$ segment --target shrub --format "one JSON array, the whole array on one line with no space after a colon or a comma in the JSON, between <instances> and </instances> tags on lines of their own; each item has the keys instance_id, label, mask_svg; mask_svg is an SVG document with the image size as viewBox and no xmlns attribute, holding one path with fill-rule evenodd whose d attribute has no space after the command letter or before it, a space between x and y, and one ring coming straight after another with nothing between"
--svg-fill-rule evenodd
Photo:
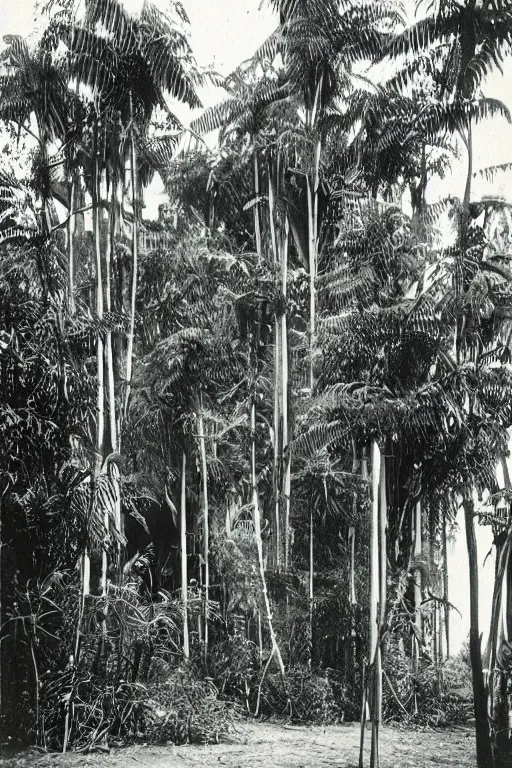
<instances>
[{"instance_id":1,"label":"shrub","mask_svg":"<svg viewBox=\"0 0 512 768\"><path fill-rule=\"evenodd\" d=\"M190 667L182 666L172 672L164 682L152 683L148 685L148 698L143 702L144 714L144 722L143 727L145 740L157 743L171 742L175 744L194 743L198 744L217 743L234 731L240 719L241 709L238 704L220 699L216 688L210 680L199 679Z\"/></svg>"},{"instance_id":2,"label":"shrub","mask_svg":"<svg viewBox=\"0 0 512 768\"><path fill-rule=\"evenodd\" d=\"M261 714L268 715L287 716L294 722L301 723L330 724L342 722L345 718L345 711L346 699L343 688L331 677L327 671L322 674L316 673L306 665L294 667L288 671L286 678L286 693L280 677L277 673L266 676L262 686L261 701Z\"/></svg>"},{"instance_id":3,"label":"shrub","mask_svg":"<svg viewBox=\"0 0 512 768\"><path fill-rule=\"evenodd\" d=\"M417 672L413 673L409 667L398 679L397 674L385 678L383 710L385 719L432 727L446 727L466 724L472 716L472 695L470 671L467 655L463 649L458 656L447 660L437 669L431 662L422 662ZM395 665L395 671L401 665Z\"/></svg>"}]
</instances>

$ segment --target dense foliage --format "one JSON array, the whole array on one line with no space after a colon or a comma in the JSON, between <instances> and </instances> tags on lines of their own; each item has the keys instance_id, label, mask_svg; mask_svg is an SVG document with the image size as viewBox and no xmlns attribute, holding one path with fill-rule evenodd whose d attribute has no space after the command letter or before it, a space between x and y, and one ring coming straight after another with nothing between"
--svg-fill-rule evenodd
<instances>
[{"instance_id":1,"label":"dense foliage","mask_svg":"<svg viewBox=\"0 0 512 768\"><path fill-rule=\"evenodd\" d=\"M502 4L443 3L411 25L390 2L275 2L280 25L258 51L223 82L228 98L183 127L172 110L173 99L199 110L198 89L219 76L197 70L185 32L186 13L177 1L166 15L147 1L132 15L119 0L87 0L82 12L71 2L47 5L45 30L33 44L11 35L1 56L0 107L11 156L21 135L30 147L31 166L0 175L0 438L2 730L11 741L29 740L46 749L79 749L130 741L210 742L225 737L245 713L323 724L372 717L372 765L377 765L380 718L439 726L468 717L470 658L479 763L505 765L510 749L502 724L508 722L508 572L511 541L508 431L512 425L510 206L472 200L472 127L478 120L510 116L505 105L480 95L485 76L508 50L512 34L510 14ZM450 658L447 546L459 507L464 510L471 575L472 616L468 657ZM478 623L474 521L493 525L498 564L484 680ZM468 154L465 199L426 204L427 182L447 172L461 140ZM157 223L142 219L145 189L158 172L170 197ZM208 151L200 137L219 130L216 148ZM389 81L372 86L376 68L384 65ZM440 233L440 216L449 211L452 231ZM410 216L401 203L409 194Z\"/></svg>"}]
</instances>

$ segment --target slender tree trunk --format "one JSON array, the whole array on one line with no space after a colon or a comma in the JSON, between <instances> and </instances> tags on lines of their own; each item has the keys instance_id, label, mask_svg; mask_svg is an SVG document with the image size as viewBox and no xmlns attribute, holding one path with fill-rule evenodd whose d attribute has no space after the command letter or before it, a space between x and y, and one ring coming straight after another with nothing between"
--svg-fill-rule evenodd
<instances>
[{"instance_id":1,"label":"slender tree trunk","mask_svg":"<svg viewBox=\"0 0 512 768\"><path fill-rule=\"evenodd\" d=\"M68 310L70 315L74 315L75 311L75 300L74 296L75 280L74 249L74 241L76 218L73 212L75 204L76 176L73 171L70 187L70 200L69 217L67 229L68 247Z\"/></svg>"},{"instance_id":2,"label":"slender tree trunk","mask_svg":"<svg viewBox=\"0 0 512 768\"><path fill-rule=\"evenodd\" d=\"M361 724L360 741L359 764L359 768L363 768L364 762L364 741L366 722L368 711L369 673L371 668L365 669L365 660L363 660L362 679L362 701ZM363 481L368 482L368 469L366 448L363 448L361 467L361 476Z\"/></svg>"},{"instance_id":3,"label":"slender tree trunk","mask_svg":"<svg viewBox=\"0 0 512 768\"><path fill-rule=\"evenodd\" d=\"M450 656L450 620L449 597L448 559L447 534L448 536L447 525L447 518L445 510L443 514L442 551L443 567L442 577L443 579L443 592L444 614L445 648L445 653L447 660Z\"/></svg>"},{"instance_id":4,"label":"slender tree trunk","mask_svg":"<svg viewBox=\"0 0 512 768\"><path fill-rule=\"evenodd\" d=\"M509 729L508 725L510 716L510 701L507 692L508 673L498 661L501 652L508 642L508 609L510 604L508 587L510 575L510 556L512 544L512 529L509 529L505 543L497 549L497 565L494 588L489 636L485 656L485 664L487 676L487 691L489 699L489 705L488 709L491 727L492 743L495 759L496 768L510 768L511 761Z\"/></svg>"},{"instance_id":5,"label":"slender tree trunk","mask_svg":"<svg viewBox=\"0 0 512 768\"><path fill-rule=\"evenodd\" d=\"M474 525L474 505L471 498L464 498L463 503L465 516L466 538L468 555L470 590L470 654L474 700L475 725L477 758L478 768L490 768L494 765L487 715L487 696L484 685L482 663L481 642L479 627L478 565L477 546Z\"/></svg>"},{"instance_id":6,"label":"slender tree trunk","mask_svg":"<svg viewBox=\"0 0 512 768\"><path fill-rule=\"evenodd\" d=\"M274 328L275 349L274 362L274 464L273 473L275 504L275 563L278 570L284 562L285 572L289 565L289 535L291 460L289 437L288 403L289 387L288 337L286 307L289 233L289 222L286 215L279 220L275 202L275 190L280 188L280 160L279 155L274 162L270 161L268 171L269 184L268 189L270 226L273 260L280 273L280 290L283 304L276 309ZM276 220L280 223L280 227L276 227Z\"/></svg>"},{"instance_id":7,"label":"slender tree trunk","mask_svg":"<svg viewBox=\"0 0 512 768\"><path fill-rule=\"evenodd\" d=\"M319 200L318 195L320 175L320 163L322 147L322 141L320 136L315 141L312 169L306 176L307 188L308 224L308 247L310 300L309 315L310 331L309 343L310 365L310 387L312 392L314 384L314 364L313 360L316 332L316 283L318 260L319 214ZM321 109L321 97L323 86L323 74L321 74L317 83L314 103L306 118L306 127L312 134L317 126L317 122Z\"/></svg>"},{"instance_id":8,"label":"slender tree trunk","mask_svg":"<svg viewBox=\"0 0 512 768\"><path fill-rule=\"evenodd\" d=\"M208 491L208 484L204 422L202 410L203 406L202 398L201 396L198 419L198 427L200 447L202 490L203 512L203 547L204 569L204 652L205 667L207 665L208 657L209 629L209 589L210 585L209 562L209 514Z\"/></svg>"},{"instance_id":9,"label":"slender tree trunk","mask_svg":"<svg viewBox=\"0 0 512 768\"><path fill-rule=\"evenodd\" d=\"M383 629L386 619L387 597L387 528L388 524L387 517L387 500L386 477L386 462L385 455L381 455L380 492L379 525L380 570L379 574L380 586L380 596L379 600L380 606L379 628Z\"/></svg>"},{"instance_id":10,"label":"slender tree trunk","mask_svg":"<svg viewBox=\"0 0 512 768\"><path fill-rule=\"evenodd\" d=\"M284 225L283 241L281 251L281 287L284 304L280 325L281 339L281 376L282 394L281 398L282 408L282 428L283 478L282 499L284 506L284 563L285 573L289 568L290 542L290 504L291 482L291 445L289 429L289 356L287 311L286 307L288 266L289 224L287 216Z\"/></svg>"},{"instance_id":11,"label":"slender tree trunk","mask_svg":"<svg viewBox=\"0 0 512 768\"><path fill-rule=\"evenodd\" d=\"M314 383L314 362L313 358L314 354L316 330L316 285L318 250L318 235L317 231L318 221L318 200L319 166L321 143L319 139L315 153L315 165L311 179L308 175L307 182L308 222L308 228L309 236L308 240L309 278L309 287L310 291L309 302L309 326L310 386L311 391L313 391Z\"/></svg>"},{"instance_id":12,"label":"slender tree trunk","mask_svg":"<svg viewBox=\"0 0 512 768\"><path fill-rule=\"evenodd\" d=\"M263 557L263 550L261 534L261 518L257 486L256 463L256 411L254 398L251 405L250 419L251 437L251 481L252 499L254 519L254 529L259 571L262 587L262 592L272 648L272 655L275 655L277 660L279 669L284 686L285 684L285 669L275 633L266 582Z\"/></svg>"},{"instance_id":13,"label":"slender tree trunk","mask_svg":"<svg viewBox=\"0 0 512 768\"><path fill-rule=\"evenodd\" d=\"M259 166L257 150L255 149L253 154L254 174L254 191L255 203L253 207L254 215L255 242L256 246L256 253L260 259L262 256L262 243L260 217L260 205L259 201L260 193Z\"/></svg>"},{"instance_id":14,"label":"slender tree trunk","mask_svg":"<svg viewBox=\"0 0 512 768\"><path fill-rule=\"evenodd\" d=\"M416 673L418 671L420 651L420 638L422 638L423 627L422 618L422 572L420 568L415 568L413 574L415 621L417 633L414 639L414 646L415 650L414 661L414 667ZM422 538L422 515L421 502L417 500L414 510L414 556L415 560L419 560L422 556L423 545Z\"/></svg>"},{"instance_id":15,"label":"slender tree trunk","mask_svg":"<svg viewBox=\"0 0 512 768\"><path fill-rule=\"evenodd\" d=\"M95 255L96 299L96 314L99 321L103 320L104 302L103 292L104 293L102 269L101 246L100 210L101 202L101 177L99 151L99 127L97 126L95 134L94 149L93 194L92 206L94 251ZM103 339L98 331L96 343L97 373L96 439L96 460L95 475L99 475L104 457L105 407L105 389L104 350ZM106 551L102 550L101 589L102 594L106 593L107 566ZM90 575L90 569L89 556L87 551L84 556L84 593L88 594L91 586L85 582L85 577ZM105 517L105 538L108 534L108 527L109 521Z\"/></svg>"},{"instance_id":16,"label":"slender tree trunk","mask_svg":"<svg viewBox=\"0 0 512 768\"><path fill-rule=\"evenodd\" d=\"M274 465L273 469L274 501L274 525L275 529L274 538L274 564L278 572L281 567L282 554L281 527L281 506L282 450L282 390L281 377L282 373L281 360L281 340L279 330L279 321L276 316L274 324Z\"/></svg>"},{"instance_id":17,"label":"slender tree trunk","mask_svg":"<svg viewBox=\"0 0 512 768\"><path fill-rule=\"evenodd\" d=\"M382 696L382 670L380 648L379 625L379 605L381 594L380 576L381 560L380 543L379 539L380 529L379 509L380 497L379 489L381 473L381 456L378 444L374 441L372 449L372 508L370 526L370 625L369 640L371 681L370 694L370 702L372 722L372 734L370 764L370 768L379 768L380 762L380 754L379 745Z\"/></svg>"},{"instance_id":18,"label":"slender tree trunk","mask_svg":"<svg viewBox=\"0 0 512 768\"><path fill-rule=\"evenodd\" d=\"M469 222L472 183L473 169L473 153L472 130L471 118L468 122L466 145L468 157L468 165L465 189L463 201L462 218L462 237L463 249L465 250L467 243L467 238Z\"/></svg>"},{"instance_id":19,"label":"slender tree trunk","mask_svg":"<svg viewBox=\"0 0 512 768\"><path fill-rule=\"evenodd\" d=\"M96 156L94 173L93 230L95 257L96 287L96 314L99 321L103 319L104 304L103 297L104 292L102 270L100 219L100 175L99 160ZM104 457L104 414L105 396L104 373L104 348L102 336L98 333L96 346L97 358L97 419L96 428L97 467L100 468Z\"/></svg>"},{"instance_id":20,"label":"slender tree trunk","mask_svg":"<svg viewBox=\"0 0 512 768\"><path fill-rule=\"evenodd\" d=\"M118 443L118 436L116 406L115 391L115 377L113 356L112 331L108 330L106 333L106 352L108 395L109 416L110 446L112 452L117 452L119 448ZM108 231L105 243L105 286L106 310L109 314L112 310L112 263L113 259L112 246L112 240L110 233L113 224L112 219L112 211L108 219Z\"/></svg>"},{"instance_id":21,"label":"slender tree trunk","mask_svg":"<svg viewBox=\"0 0 512 768\"><path fill-rule=\"evenodd\" d=\"M130 151L130 169L133 215L132 242L132 267L131 286L130 309L130 319L127 348L126 367L126 387L124 409L125 419L127 415L131 390L132 376L135 323L138 273L138 233L139 211L139 195L137 171L137 157L134 122L133 107L131 108Z\"/></svg>"},{"instance_id":22,"label":"slender tree trunk","mask_svg":"<svg viewBox=\"0 0 512 768\"><path fill-rule=\"evenodd\" d=\"M312 665L313 657L313 634L314 612L314 516L313 503L310 507L309 530L309 617L310 649L309 664Z\"/></svg>"},{"instance_id":23,"label":"slender tree trunk","mask_svg":"<svg viewBox=\"0 0 512 768\"><path fill-rule=\"evenodd\" d=\"M508 668L498 661L509 642L508 632L510 609L510 560L512 545L512 528L509 514L508 513L506 537L503 530L495 539L496 553L496 565L489 633L484 658L484 672L489 704L488 709L491 731L491 736L496 768L509 768L512 763L511 744L509 726L512 709L512 701L508 692L510 676ZM510 493L511 483L506 459L502 459L503 478L506 491Z\"/></svg>"},{"instance_id":24,"label":"slender tree trunk","mask_svg":"<svg viewBox=\"0 0 512 768\"><path fill-rule=\"evenodd\" d=\"M186 475L187 459L185 450L183 450L182 457L181 488L180 519L180 542L181 564L181 590L183 613L183 652L185 659L189 659L190 652L189 647L188 605L188 569L187 562L186 501Z\"/></svg>"},{"instance_id":25,"label":"slender tree trunk","mask_svg":"<svg viewBox=\"0 0 512 768\"><path fill-rule=\"evenodd\" d=\"M283 448L282 441L282 394L281 339L278 314L276 310L274 321L274 408L273 416L274 432L274 453L273 476L274 510L273 562L276 570L280 571L282 558L281 525L282 453ZM273 263L277 266L279 262L278 242L276 228L276 215L274 181L274 175L278 177L273 164L269 159L268 170L268 190L270 235Z\"/></svg>"},{"instance_id":26,"label":"slender tree trunk","mask_svg":"<svg viewBox=\"0 0 512 768\"><path fill-rule=\"evenodd\" d=\"M350 550L349 581L349 599L351 606L355 606L357 602L355 586L355 550L356 530L355 526L350 526L348 533L348 542ZM353 449L352 474L355 475L358 468L357 445L354 437L352 441ZM356 490L353 493L353 516L354 522L357 518L357 506L358 496ZM355 616L352 612L352 627L354 633L355 631Z\"/></svg>"}]
</instances>

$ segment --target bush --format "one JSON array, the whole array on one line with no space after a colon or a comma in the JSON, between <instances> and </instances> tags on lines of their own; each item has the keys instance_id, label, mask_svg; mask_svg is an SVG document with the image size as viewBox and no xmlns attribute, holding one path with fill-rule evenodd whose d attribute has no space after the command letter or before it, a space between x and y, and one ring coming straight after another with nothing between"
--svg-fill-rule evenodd
<instances>
[{"instance_id":1,"label":"bush","mask_svg":"<svg viewBox=\"0 0 512 768\"><path fill-rule=\"evenodd\" d=\"M217 742L229 733L239 717L239 707L220 698L214 685L206 680L198 680L191 664L184 665L180 646L181 606L162 590L157 601L141 595L135 583L115 587L111 585L106 597L88 596L83 617L79 613L80 595L73 578L53 584L51 595L58 607L52 628L41 622L36 636L25 634L20 649L33 649L34 670L38 673L37 697L30 693L35 686L29 676L26 682L26 694L19 699L25 706L16 711L25 729L31 723L36 724L37 732L29 735L43 748L53 750L71 749L85 751L99 745L128 743L136 741L187 743ZM17 735L15 717L3 722L5 732L15 742ZM74 655L78 634L78 660ZM49 642L57 636L61 639L59 644Z\"/></svg>"},{"instance_id":2,"label":"bush","mask_svg":"<svg viewBox=\"0 0 512 768\"><path fill-rule=\"evenodd\" d=\"M295 723L332 724L342 722L345 718L346 699L343 688L326 672L322 674L316 673L307 666L296 666L289 670L286 677L286 685L287 689L285 693L280 676L276 673L267 676L262 685L261 702L261 714L266 715L288 716Z\"/></svg>"},{"instance_id":3,"label":"bush","mask_svg":"<svg viewBox=\"0 0 512 768\"><path fill-rule=\"evenodd\" d=\"M467 656L463 649L459 655L444 662L437 671L432 663L423 662L416 673L409 670L398 679L395 673L394 680L389 677L384 682L384 719L431 727L447 727L466 724L472 716L472 692L470 670ZM396 699L401 701L401 707Z\"/></svg>"},{"instance_id":4,"label":"bush","mask_svg":"<svg viewBox=\"0 0 512 768\"><path fill-rule=\"evenodd\" d=\"M171 673L165 682L153 683L148 686L148 697L144 702L144 722L143 727L145 740L160 744L170 742L174 744L194 743L198 744L217 743L235 731L241 715L240 705L220 699L217 690L210 680L198 679L192 669L182 666Z\"/></svg>"},{"instance_id":5,"label":"bush","mask_svg":"<svg viewBox=\"0 0 512 768\"><path fill-rule=\"evenodd\" d=\"M261 674L259 666L259 658L258 649L254 643L241 635L228 635L225 639L210 647L209 666L209 671L217 687L223 696L243 701L247 708L251 690L257 685Z\"/></svg>"}]
</instances>

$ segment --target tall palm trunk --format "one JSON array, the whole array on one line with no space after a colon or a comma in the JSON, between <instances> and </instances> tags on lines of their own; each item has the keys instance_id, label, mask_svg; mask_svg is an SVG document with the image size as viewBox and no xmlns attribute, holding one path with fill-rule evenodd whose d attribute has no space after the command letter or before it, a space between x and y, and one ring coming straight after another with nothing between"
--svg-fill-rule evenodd
<instances>
[{"instance_id":1,"label":"tall palm trunk","mask_svg":"<svg viewBox=\"0 0 512 768\"><path fill-rule=\"evenodd\" d=\"M379 625L380 621L379 604L381 596L380 574L381 566L381 557L379 536L381 527L379 517L381 466L381 456L378 444L375 440L372 447L372 507L370 525L370 620L369 643L370 665L370 706L372 722L372 736L371 745L370 768L379 768L380 762L379 742L382 699L382 671L380 649Z\"/></svg>"},{"instance_id":2,"label":"tall palm trunk","mask_svg":"<svg viewBox=\"0 0 512 768\"><path fill-rule=\"evenodd\" d=\"M127 344L126 365L126 386L124 408L124 414L126 419L131 391L135 324L136 304L138 273L138 231L139 209L139 196L137 166L137 157L133 106L131 106L130 151L130 182L132 197L133 220L132 233L132 265L130 307L130 320Z\"/></svg>"},{"instance_id":3,"label":"tall palm trunk","mask_svg":"<svg viewBox=\"0 0 512 768\"><path fill-rule=\"evenodd\" d=\"M106 333L106 339L105 343L106 349L107 376L108 392L109 418L110 440L110 447L113 452L118 451L118 436L115 393L115 379L113 358L112 331L108 330ZM106 310L109 314L112 310L112 269L113 253L112 251L113 243L109 233L113 226L112 215L112 210L108 219L109 231L105 244L105 280Z\"/></svg>"},{"instance_id":4,"label":"tall palm trunk","mask_svg":"<svg viewBox=\"0 0 512 768\"><path fill-rule=\"evenodd\" d=\"M364 741L368 704L368 673L365 667L365 662L363 661L362 675L361 679L362 699L360 730L359 768L363 768L364 764ZM368 482L368 473L367 452L365 446L362 453L361 470L361 477L364 482Z\"/></svg>"},{"instance_id":5,"label":"tall palm trunk","mask_svg":"<svg viewBox=\"0 0 512 768\"><path fill-rule=\"evenodd\" d=\"M462 216L462 239L463 249L465 249L467 245L467 238L469 222L473 169L473 152L472 129L471 118L468 119L467 134L467 138L465 138L467 153L467 158L468 164L466 182L463 201Z\"/></svg>"},{"instance_id":6,"label":"tall palm trunk","mask_svg":"<svg viewBox=\"0 0 512 768\"><path fill-rule=\"evenodd\" d=\"M380 451L378 443L374 441L372 447L371 509L370 524L370 590L369 621L369 662L368 674L363 683L363 700L361 724L359 766L362 768L364 761L364 735L366 719L366 702L368 701L372 723L370 763L371 768L380 768L380 727L382 715L382 657L381 634L385 618L387 596L386 591L386 582L387 562L386 558L387 540L387 506L385 460ZM366 461L363 453L363 478L367 478Z\"/></svg>"},{"instance_id":7,"label":"tall palm trunk","mask_svg":"<svg viewBox=\"0 0 512 768\"><path fill-rule=\"evenodd\" d=\"M314 603L314 520L313 503L310 507L309 526L309 638L310 644L309 661L310 665L312 664L314 647L313 646Z\"/></svg>"},{"instance_id":8,"label":"tall palm trunk","mask_svg":"<svg viewBox=\"0 0 512 768\"><path fill-rule=\"evenodd\" d=\"M442 572L443 586L443 595L444 611L443 615L444 621L445 655L447 659L450 657L450 620L449 597L448 561L448 556L447 537L448 533L447 528L447 518L445 510L443 516L442 547L442 554L443 568Z\"/></svg>"},{"instance_id":9,"label":"tall palm trunk","mask_svg":"<svg viewBox=\"0 0 512 768\"><path fill-rule=\"evenodd\" d=\"M316 283L318 260L319 214L319 200L318 196L320 173L320 163L322 147L321 137L316 137L314 146L312 167L306 176L308 219L308 250L309 272L309 327L310 387L312 391L314 384L314 367L313 360L316 331ZM306 129L312 134L317 126L317 122L321 107L321 96L323 85L323 73L319 78L316 89L314 102L306 117Z\"/></svg>"},{"instance_id":10,"label":"tall palm trunk","mask_svg":"<svg viewBox=\"0 0 512 768\"><path fill-rule=\"evenodd\" d=\"M96 284L95 288L96 314L99 321L103 320L104 308L104 293L102 269L100 213L101 199L101 177L98 153L98 139L96 140L93 187L93 230ZM104 449L104 424L105 420L104 411L105 400L104 367L104 349L103 340L100 333L98 333L96 346L97 360L97 388L96 431L97 465L98 471L102 464Z\"/></svg>"},{"instance_id":11,"label":"tall palm trunk","mask_svg":"<svg viewBox=\"0 0 512 768\"><path fill-rule=\"evenodd\" d=\"M275 564L278 570L284 562L285 572L289 565L289 537L291 468L291 459L289 433L289 368L288 331L286 305L288 270L289 223L287 215L279 219L275 203L276 191L280 191L281 169L280 156L269 162L269 183L268 190L271 243L274 263L278 270L281 299L280 306L276 309L274 327L274 460L273 476L275 504L274 517L274 533Z\"/></svg>"},{"instance_id":12,"label":"tall palm trunk","mask_svg":"<svg viewBox=\"0 0 512 768\"><path fill-rule=\"evenodd\" d=\"M508 673L500 662L500 657L509 642L510 588L510 569L512 542L512 531L510 511L508 511L506 522L507 532L495 537L496 553L496 564L489 635L484 656L484 663L487 680L486 687L489 699L488 709L491 726L491 732L496 768L504 768L510 764L510 734L508 725L512 710L512 703L507 693ZM511 484L506 459L502 459L505 490L510 494Z\"/></svg>"},{"instance_id":13,"label":"tall palm trunk","mask_svg":"<svg viewBox=\"0 0 512 768\"><path fill-rule=\"evenodd\" d=\"M190 657L189 641L188 610L188 570L187 563L186 500L186 479L187 457L184 449L182 455L181 487L180 506L180 548L181 570L181 591L183 615L183 653L186 660Z\"/></svg>"},{"instance_id":14,"label":"tall palm trunk","mask_svg":"<svg viewBox=\"0 0 512 768\"><path fill-rule=\"evenodd\" d=\"M471 497L466 497L463 501L468 556L470 589L470 638L469 645L472 677L474 704L477 762L479 768L490 768L494 765L487 715L487 695L484 684L481 649L481 641L479 629L478 566L477 546L474 525L474 505Z\"/></svg>"},{"instance_id":15,"label":"tall palm trunk","mask_svg":"<svg viewBox=\"0 0 512 768\"><path fill-rule=\"evenodd\" d=\"M485 658L485 664L487 675L487 691L489 699L489 713L491 725L492 744L494 751L496 768L503 768L510 765L510 738L508 725L511 711L509 696L507 692L507 674L499 660L503 649L507 647L508 642L508 620L510 600L509 589L511 552L512 546L512 529L509 529L505 542L497 551L497 564L493 595L490 629Z\"/></svg>"},{"instance_id":16,"label":"tall palm trunk","mask_svg":"<svg viewBox=\"0 0 512 768\"><path fill-rule=\"evenodd\" d=\"M261 516L257 486L256 463L256 410L254 397L251 404L250 419L251 441L251 483L252 501L254 520L254 530L258 561L258 565L262 588L262 593L271 642L271 659L275 654L281 676L284 686L285 678L285 669L275 633L266 582L263 555L263 550L261 534Z\"/></svg>"},{"instance_id":17,"label":"tall palm trunk","mask_svg":"<svg viewBox=\"0 0 512 768\"><path fill-rule=\"evenodd\" d=\"M94 145L92 197L93 235L94 246L96 283L95 288L95 308L98 321L102 321L104 307L103 296L104 292L102 270L100 213L101 197L101 176L99 154L99 139L100 123L95 128ZM96 450L95 475L99 475L104 457L105 405L104 345L101 335L98 331L96 342L97 386L96 424ZM90 591L90 566L89 553L85 551L84 556L83 579L83 593L87 595ZM101 586L102 593L106 592L106 574L107 570L106 551L102 551ZM108 533L108 519L105 518L105 538Z\"/></svg>"},{"instance_id":18,"label":"tall palm trunk","mask_svg":"<svg viewBox=\"0 0 512 768\"><path fill-rule=\"evenodd\" d=\"M281 338L279 330L279 320L276 315L274 326L274 412L273 416L274 424L274 459L273 474L274 496L274 565L279 572L281 566L282 556L281 523L282 455L282 395Z\"/></svg>"},{"instance_id":19,"label":"tall palm trunk","mask_svg":"<svg viewBox=\"0 0 512 768\"><path fill-rule=\"evenodd\" d=\"M201 396L198 419L198 428L200 449L203 513L203 547L204 569L204 654L205 664L207 664L208 654L209 632L209 589L210 585L209 562L209 514L208 491L208 483L206 453L203 412L202 413L203 404Z\"/></svg>"},{"instance_id":20,"label":"tall palm trunk","mask_svg":"<svg viewBox=\"0 0 512 768\"><path fill-rule=\"evenodd\" d=\"M282 341L279 326L279 318L276 310L274 321L274 369L273 416L274 438L273 475L274 515L273 560L276 570L280 570L282 557L281 528L281 486L282 464L282 390L281 345ZM277 161L270 159L268 166L268 186L269 220L271 251L274 265L279 265L279 255L276 225L275 188L278 184L279 174L276 170Z\"/></svg>"},{"instance_id":21,"label":"tall palm trunk","mask_svg":"<svg viewBox=\"0 0 512 768\"><path fill-rule=\"evenodd\" d=\"M256 253L260 259L262 256L262 244L259 201L260 195L260 191L259 166L257 150L255 149L253 154L254 176L254 194L255 202L253 207L254 213L254 223L255 235Z\"/></svg>"},{"instance_id":22,"label":"tall palm trunk","mask_svg":"<svg viewBox=\"0 0 512 768\"><path fill-rule=\"evenodd\" d=\"M419 664L420 646L420 639L422 635L423 628L422 623L422 572L420 568L415 568L413 573L414 602L416 634L413 639L414 647L414 666L416 672ZM422 510L421 503L418 499L414 508L414 546L413 551L415 562L421 558L423 549L422 534Z\"/></svg>"},{"instance_id":23,"label":"tall palm trunk","mask_svg":"<svg viewBox=\"0 0 512 768\"><path fill-rule=\"evenodd\" d=\"M309 355L310 359L309 384L312 392L314 385L314 363L313 358L314 354L316 330L316 284L318 253L318 236L317 232L318 222L318 194L319 164L321 144L319 139L315 153L315 166L311 179L308 175L307 182L308 222L308 230L309 234L308 241L309 279Z\"/></svg>"},{"instance_id":24,"label":"tall palm trunk","mask_svg":"<svg viewBox=\"0 0 512 768\"><path fill-rule=\"evenodd\" d=\"M380 607L379 626L381 630L384 625L386 618L387 594L387 528L388 524L387 517L387 499L386 476L386 456L381 454L380 489L379 526L380 572L379 570L380 592L379 601Z\"/></svg>"},{"instance_id":25,"label":"tall palm trunk","mask_svg":"<svg viewBox=\"0 0 512 768\"><path fill-rule=\"evenodd\" d=\"M349 573L349 601L351 606L355 606L357 602L355 584L355 556L356 534L356 529L354 525L350 525L348 533L348 542L350 550ZM357 445L355 438L352 441L353 454L352 465L352 474L355 476L358 468ZM357 491L353 491L353 516L354 522L357 518L357 502L358 496ZM353 629L355 632L355 616L352 612L352 619Z\"/></svg>"},{"instance_id":26,"label":"tall palm trunk","mask_svg":"<svg viewBox=\"0 0 512 768\"><path fill-rule=\"evenodd\" d=\"M281 267L281 290L284 304L280 323L281 343L280 347L281 357L281 379L282 393L281 397L282 409L282 438L281 442L282 452L282 491L281 495L284 506L284 568L286 573L289 567L290 545L290 504L291 482L291 446L289 428L289 361L288 328L286 304L287 292L289 232L289 221L287 216L284 223L283 241L280 255Z\"/></svg>"},{"instance_id":27,"label":"tall palm trunk","mask_svg":"<svg viewBox=\"0 0 512 768\"><path fill-rule=\"evenodd\" d=\"M67 230L68 267L68 310L70 315L75 314L75 307L74 288L75 284L74 241L76 221L76 217L73 212L75 207L76 175L73 170L71 182L69 188L70 203Z\"/></svg>"}]
</instances>

